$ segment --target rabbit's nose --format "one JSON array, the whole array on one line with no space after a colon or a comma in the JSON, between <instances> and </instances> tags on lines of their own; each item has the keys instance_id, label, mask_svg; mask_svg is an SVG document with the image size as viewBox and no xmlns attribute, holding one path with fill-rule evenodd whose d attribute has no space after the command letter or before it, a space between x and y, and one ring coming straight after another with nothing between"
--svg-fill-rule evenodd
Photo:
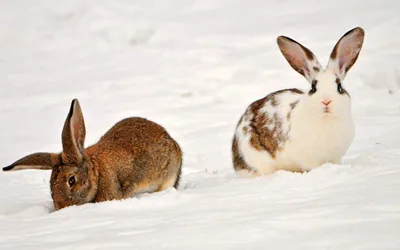
<instances>
[{"instance_id":1,"label":"rabbit's nose","mask_svg":"<svg viewBox=\"0 0 400 250\"><path fill-rule=\"evenodd\" d=\"M331 102L331 100L326 100L324 101L320 101L326 106L328 106Z\"/></svg>"}]
</instances>

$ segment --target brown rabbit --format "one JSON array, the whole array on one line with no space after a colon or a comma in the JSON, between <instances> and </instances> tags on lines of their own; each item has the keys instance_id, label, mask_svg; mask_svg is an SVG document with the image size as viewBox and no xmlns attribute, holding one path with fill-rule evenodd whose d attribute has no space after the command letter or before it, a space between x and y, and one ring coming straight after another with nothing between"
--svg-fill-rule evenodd
<instances>
[{"instance_id":1,"label":"brown rabbit","mask_svg":"<svg viewBox=\"0 0 400 250\"><path fill-rule=\"evenodd\" d=\"M86 132L83 115L78 100L74 99L71 103L71 107L62 132L62 140L63 152L59 154L55 153L35 153L27 156L4 168L3 171L30 169L37 169L52 170L50 186L55 209L58 210L68 206L94 202L133 197L136 193L161 191L171 187L177 188L179 184L182 161L182 152L177 142L172 139L163 127L151 121L141 118L127 118L117 123L95 144L85 149L84 144Z\"/></svg>"}]
</instances>

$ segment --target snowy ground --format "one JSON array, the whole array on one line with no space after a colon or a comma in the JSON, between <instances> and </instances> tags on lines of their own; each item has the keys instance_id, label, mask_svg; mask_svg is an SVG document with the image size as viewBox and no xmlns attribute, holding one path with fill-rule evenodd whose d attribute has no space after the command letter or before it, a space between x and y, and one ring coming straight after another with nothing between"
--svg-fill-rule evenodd
<instances>
[{"instance_id":1,"label":"snowy ground","mask_svg":"<svg viewBox=\"0 0 400 250\"><path fill-rule=\"evenodd\" d=\"M79 97L86 120L88 145L94 142L117 121L127 116L143 116L162 124L181 145L185 153L184 175L181 188L132 199L71 207L55 213L49 192L49 171L24 171L0 174L0 249L308 249L400 249L400 39L400 1L380 1L346 0L328 1L228 0L178 0L162 1L150 0L90 1L14 0L0 2L0 163L3 167L24 155L37 151L59 151L61 130L72 98ZM230 144L236 122L248 104L274 90L292 87L307 88L307 82L291 69L278 50L275 40L281 34L292 37L309 47L324 64L338 38L348 30L361 25L366 31L366 40L359 59L344 83L352 96L357 135L342 165L327 164L306 174L283 172L257 179L240 179L235 177L231 167Z\"/></svg>"}]
</instances>

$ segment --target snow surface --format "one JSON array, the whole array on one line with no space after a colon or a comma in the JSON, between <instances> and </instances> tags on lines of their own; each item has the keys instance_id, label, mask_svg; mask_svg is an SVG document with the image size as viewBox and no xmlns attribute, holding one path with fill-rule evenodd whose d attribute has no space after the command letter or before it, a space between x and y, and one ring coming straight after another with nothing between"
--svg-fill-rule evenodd
<instances>
[{"instance_id":1,"label":"snow surface","mask_svg":"<svg viewBox=\"0 0 400 250\"><path fill-rule=\"evenodd\" d=\"M61 130L72 98L79 98L86 120L88 145L94 142L117 121L128 116L143 116L162 124L181 145L185 153L183 182L179 190L170 190L121 201L113 201L67 208L55 213L49 190L49 171L24 171L0 174L0 249L322 249L400 249L400 57L400 1L338 0L334 1L290 0L171 0L167 1L145 0L77 0L63 1L41 0L0 1L0 165L4 166L29 153L39 151L59 151ZM356 137L342 165L327 164L308 173L302 174L281 171L269 176L255 179L242 179L235 176L231 167L230 145L237 120L251 102L277 89L297 87L306 88L307 82L293 71L279 52L275 40L278 35L287 35L299 41L312 50L322 63L326 62L335 43L345 32L359 25L366 30L365 44L358 61L349 74L344 84L352 96L356 126Z\"/></svg>"}]
</instances>

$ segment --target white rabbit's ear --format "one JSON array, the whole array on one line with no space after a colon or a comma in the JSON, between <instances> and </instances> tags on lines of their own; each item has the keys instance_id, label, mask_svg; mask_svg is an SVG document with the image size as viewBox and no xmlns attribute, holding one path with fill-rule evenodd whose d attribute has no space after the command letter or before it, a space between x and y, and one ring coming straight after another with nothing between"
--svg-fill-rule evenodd
<instances>
[{"instance_id":1,"label":"white rabbit's ear","mask_svg":"<svg viewBox=\"0 0 400 250\"><path fill-rule=\"evenodd\" d=\"M70 110L67 118L65 122L62 134L63 156L66 157L66 162L78 162L82 160L84 149L84 145L85 137L86 133L84 120L83 116L78 100L74 99L71 104Z\"/></svg>"},{"instance_id":2,"label":"white rabbit's ear","mask_svg":"<svg viewBox=\"0 0 400 250\"><path fill-rule=\"evenodd\" d=\"M60 155L59 154L47 153L35 153L24 157L19 160L8 166L3 168L3 171L11 171L20 170L31 169L50 170L61 163Z\"/></svg>"},{"instance_id":3,"label":"white rabbit's ear","mask_svg":"<svg viewBox=\"0 0 400 250\"><path fill-rule=\"evenodd\" d=\"M335 46L330 56L330 59L328 65L328 69L334 72L340 79L340 80L344 80L345 77L350 68L353 66L357 59L362 47L364 39L365 34L363 28L358 27L349 31L344 35L340 39Z\"/></svg>"},{"instance_id":4,"label":"white rabbit's ear","mask_svg":"<svg viewBox=\"0 0 400 250\"><path fill-rule=\"evenodd\" d=\"M293 69L304 76L309 82L313 81L317 73L322 70L321 66L314 54L310 50L299 43L290 38L284 36L280 36L276 39L280 50Z\"/></svg>"}]
</instances>

